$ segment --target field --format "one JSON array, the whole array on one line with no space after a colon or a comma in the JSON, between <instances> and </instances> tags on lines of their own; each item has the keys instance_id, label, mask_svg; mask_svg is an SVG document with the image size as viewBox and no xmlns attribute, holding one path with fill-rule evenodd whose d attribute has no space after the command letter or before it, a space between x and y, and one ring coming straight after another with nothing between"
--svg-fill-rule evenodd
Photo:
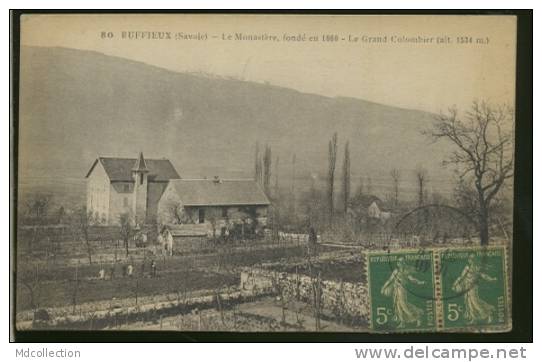
<instances>
[{"instance_id":1,"label":"field","mask_svg":"<svg viewBox=\"0 0 542 362\"><path fill-rule=\"evenodd\" d=\"M270 247L250 248L222 251L211 254L165 257L144 256L135 252L116 263L75 264L69 260L57 260L49 264L25 261L19 270L30 279L32 283L39 285L37 296L39 307L53 307L72 304L77 277L77 303L109 299L135 298L136 293L141 296L178 291L191 291L199 289L212 289L239 284L239 275L233 269L240 266L246 266L298 257L303 254L304 246L285 246L283 247ZM17 290L17 310L31 309L29 289L19 282ZM134 265L134 273L132 277L123 276L123 267L130 263ZM150 264L154 260L156 267L156 277L152 277ZM105 280L98 279L100 269L105 269ZM36 265L41 265L36 271L32 270ZM31 280L38 274L38 281Z\"/></svg>"},{"instance_id":2,"label":"field","mask_svg":"<svg viewBox=\"0 0 542 362\"><path fill-rule=\"evenodd\" d=\"M289 301L290 305L286 307L267 292L239 294L240 274L246 268L266 268L290 272L297 269L301 274L308 272L304 268L307 258L308 246L299 240L278 242L260 240L253 242L247 241L230 245L217 245L214 249L207 246L198 252L168 256L157 253L154 247L139 248L129 245L128 253L115 241L96 241L91 243L93 263L89 263L85 242L70 240L53 243L50 238L35 238L31 244L20 242L18 252L16 295L17 324L19 328L32 328L35 311L45 311L54 328L68 329L75 328L103 328L154 329L158 319L162 320L162 328L201 330L304 330L316 323L309 304L299 301ZM360 269L356 261L341 264L341 268L335 268L334 262L325 261L339 256L348 257L350 252L331 246L319 246L318 250L310 252L314 267L325 276L348 279L353 269ZM200 307L203 320L217 320L209 316L219 313L221 322L215 325L209 322L202 327L200 319L197 328L190 320L195 305ZM220 307L215 300L220 292L225 300L235 293L231 303ZM341 330L344 326L334 325L330 316L329 321L322 319L321 328L333 325L333 330ZM119 327L118 313L124 313L123 325ZM126 275L127 265L133 266L132 276ZM156 267L156 272L151 267L152 262ZM101 320L94 317L101 313Z\"/></svg>"}]
</instances>

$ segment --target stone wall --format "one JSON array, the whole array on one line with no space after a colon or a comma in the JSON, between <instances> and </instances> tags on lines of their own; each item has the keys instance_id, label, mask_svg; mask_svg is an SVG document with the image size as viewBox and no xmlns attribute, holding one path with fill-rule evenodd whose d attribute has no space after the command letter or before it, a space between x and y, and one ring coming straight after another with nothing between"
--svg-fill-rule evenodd
<instances>
[{"instance_id":1,"label":"stone wall","mask_svg":"<svg viewBox=\"0 0 542 362\"><path fill-rule=\"evenodd\" d=\"M277 290L277 282L286 300L291 300L298 299L310 304L313 300L313 284L315 280L306 275L278 272L260 269L244 268L241 273L240 289L256 293L269 293ZM323 308L336 315L346 315L351 320L356 323L368 323L370 316L370 308L367 284L357 283L340 282L328 280L321 280L322 294L322 304Z\"/></svg>"}]
</instances>

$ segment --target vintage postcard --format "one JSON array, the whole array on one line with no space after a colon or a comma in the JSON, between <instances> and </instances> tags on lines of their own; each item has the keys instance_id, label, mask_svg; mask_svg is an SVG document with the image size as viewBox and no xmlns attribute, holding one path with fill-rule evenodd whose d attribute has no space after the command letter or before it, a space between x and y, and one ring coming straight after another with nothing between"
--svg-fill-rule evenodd
<instances>
[{"instance_id":1,"label":"vintage postcard","mask_svg":"<svg viewBox=\"0 0 542 362\"><path fill-rule=\"evenodd\" d=\"M17 222L12 244L14 328L18 331L48 330L286 332L501 332L511 330L512 219L514 171L516 24L515 16L210 14L22 14L18 63L18 115L12 122L16 143L13 198Z\"/></svg>"}]
</instances>

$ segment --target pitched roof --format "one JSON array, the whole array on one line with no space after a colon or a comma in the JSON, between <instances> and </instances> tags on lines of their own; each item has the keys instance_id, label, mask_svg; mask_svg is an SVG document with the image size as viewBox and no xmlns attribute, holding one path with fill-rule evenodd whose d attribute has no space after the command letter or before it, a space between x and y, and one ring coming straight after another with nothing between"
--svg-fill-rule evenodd
<instances>
[{"instance_id":1,"label":"pitched roof","mask_svg":"<svg viewBox=\"0 0 542 362\"><path fill-rule=\"evenodd\" d=\"M133 181L132 174L132 170L136 164L137 159L133 158L117 158L99 157L94 163L86 176L87 178L91 173L98 161L102 164L111 182L118 181L122 181L129 182ZM145 159L144 162L146 167L149 171L149 180L156 181L167 181L173 179L179 179L180 177L174 167L168 159Z\"/></svg>"},{"instance_id":2,"label":"pitched roof","mask_svg":"<svg viewBox=\"0 0 542 362\"><path fill-rule=\"evenodd\" d=\"M365 194L363 195L358 195L353 198L350 202L352 206L357 207L361 207L366 208L370 206L374 201L380 209L381 207L382 209L383 203L379 197L372 195Z\"/></svg>"},{"instance_id":3,"label":"pitched roof","mask_svg":"<svg viewBox=\"0 0 542 362\"><path fill-rule=\"evenodd\" d=\"M188 180L181 179L169 181L177 192L183 204L187 206L215 206L238 205L269 205L270 203L259 184L252 180L209 180L205 179L199 180Z\"/></svg>"}]
</instances>

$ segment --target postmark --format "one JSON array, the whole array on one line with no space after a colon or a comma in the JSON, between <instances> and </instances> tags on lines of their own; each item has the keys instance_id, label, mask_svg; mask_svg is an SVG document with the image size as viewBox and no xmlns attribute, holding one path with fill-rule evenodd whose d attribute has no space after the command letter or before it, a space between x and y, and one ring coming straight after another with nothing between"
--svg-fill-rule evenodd
<instances>
[{"instance_id":1,"label":"postmark","mask_svg":"<svg viewBox=\"0 0 542 362\"><path fill-rule=\"evenodd\" d=\"M401 332L422 331L481 332L504 331L510 328L510 313L508 279L507 248L503 245L486 247L457 247L451 248L439 247L367 253L366 266L370 306L370 328L377 332Z\"/></svg>"}]
</instances>

